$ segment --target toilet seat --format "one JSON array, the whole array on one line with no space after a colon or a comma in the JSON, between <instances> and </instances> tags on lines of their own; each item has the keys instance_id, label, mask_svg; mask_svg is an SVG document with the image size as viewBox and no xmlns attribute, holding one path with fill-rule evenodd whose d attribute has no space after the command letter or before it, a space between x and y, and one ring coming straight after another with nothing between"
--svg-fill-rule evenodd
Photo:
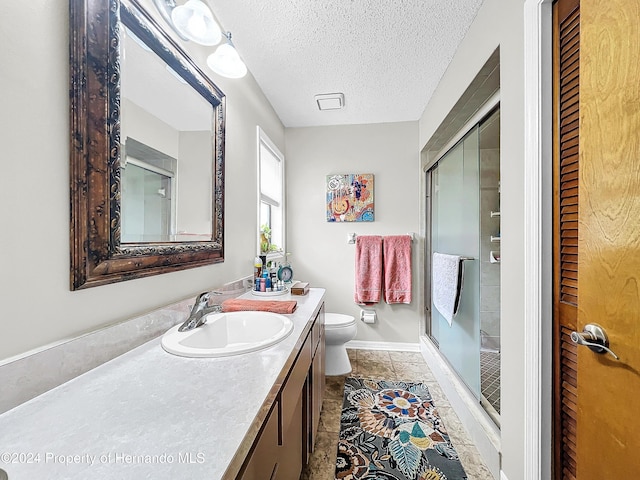
<instances>
[{"instance_id":1,"label":"toilet seat","mask_svg":"<svg viewBox=\"0 0 640 480\"><path fill-rule=\"evenodd\" d=\"M356 321L354 317L350 315L341 314L333 313L325 313L325 328L335 328L348 327L356 324Z\"/></svg>"}]
</instances>

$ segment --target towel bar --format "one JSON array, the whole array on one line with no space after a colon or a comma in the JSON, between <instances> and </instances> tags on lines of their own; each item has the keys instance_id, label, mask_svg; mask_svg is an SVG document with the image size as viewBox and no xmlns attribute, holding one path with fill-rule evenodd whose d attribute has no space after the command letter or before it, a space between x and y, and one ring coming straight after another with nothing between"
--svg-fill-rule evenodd
<instances>
[{"instance_id":1,"label":"towel bar","mask_svg":"<svg viewBox=\"0 0 640 480\"><path fill-rule=\"evenodd\" d=\"M355 244L357 235L356 233L348 233L347 238L347 242L350 244ZM408 232L406 235L410 236L412 241L415 239L415 234L412 232Z\"/></svg>"}]
</instances>

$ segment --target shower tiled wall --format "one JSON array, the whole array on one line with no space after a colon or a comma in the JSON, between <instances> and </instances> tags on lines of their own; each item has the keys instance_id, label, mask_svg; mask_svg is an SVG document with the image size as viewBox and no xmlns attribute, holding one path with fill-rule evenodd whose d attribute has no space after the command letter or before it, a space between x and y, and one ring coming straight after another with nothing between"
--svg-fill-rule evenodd
<instances>
[{"instance_id":1,"label":"shower tiled wall","mask_svg":"<svg viewBox=\"0 0 640 480\"><path fill-rule=\"evenodd\" d=\"M490 252L500 252L500 242L495 239L500 237L500 216L491 216L491 212L500 212L500 194L499 190L500 172L500 151L496 149L481 149L480 154L480 227L481 248L480 277L480 321L481 329L489 338L489 344L499 348L500 324L500 263L490 263Z\"/></svg>"}]
</instances>

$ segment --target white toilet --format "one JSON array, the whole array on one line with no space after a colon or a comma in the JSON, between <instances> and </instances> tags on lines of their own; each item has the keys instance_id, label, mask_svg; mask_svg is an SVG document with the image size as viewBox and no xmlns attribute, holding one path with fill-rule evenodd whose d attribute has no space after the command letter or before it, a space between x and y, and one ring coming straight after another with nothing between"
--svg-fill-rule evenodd
<instances>
[{"instance_id":1,"label":"white toilet","mask_svg":"<svg viewBox=\"0 0 640 480\"><path fill-rule=\"evenodd\" d=\"M357 332L357 326L355 318L349 315L333 313L325 313L325 375L330 376L345 375L350 373L352 369L345 344L354 338Z\"/></svg>"}]
</instances>

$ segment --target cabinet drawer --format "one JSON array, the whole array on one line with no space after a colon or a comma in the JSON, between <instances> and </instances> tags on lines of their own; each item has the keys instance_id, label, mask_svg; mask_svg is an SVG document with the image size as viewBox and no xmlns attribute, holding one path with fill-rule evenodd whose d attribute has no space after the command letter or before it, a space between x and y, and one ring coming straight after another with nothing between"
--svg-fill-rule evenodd
<instances>
[{"instance_id":1,"label":"cabinet drawer","mask_svg":"<svg viewBox=\"0 0 640 480\"><path fill-rule=\"evenodd\" d=\"M280 405L281 411L281 431L287 431L295 411L298 402L303 392L305 383L311 363L312 354L311 335L309 335L306 340L288 377L281 393Z\"/></svg>"}]
</instances>

